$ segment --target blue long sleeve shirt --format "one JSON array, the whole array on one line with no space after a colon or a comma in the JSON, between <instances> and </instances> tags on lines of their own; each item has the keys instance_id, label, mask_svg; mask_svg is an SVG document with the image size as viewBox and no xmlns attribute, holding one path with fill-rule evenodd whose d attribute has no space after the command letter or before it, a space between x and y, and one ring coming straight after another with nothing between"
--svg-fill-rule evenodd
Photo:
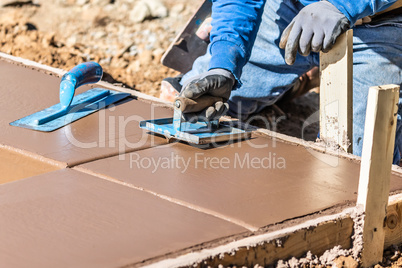
<instances>
[{"instance_id":1,"label":"blue long sleeve shirt","mask_svg":"<svg viewBox=\"0 0 402 268\"><path fill-rule=\"evenodd\" d=\"M209 67L209 69L221 68L231 71L238 81L240 77L242 68L246 63L250 55L252 45L257 33L258 24L261 18L265 2L269 5L269 0L212 0L213 4L212 9L212 24L210 52L212 56ZM352 25L359 19L374 14L387 8L397 0L327 0L330 2L347 17ZM319 1L317 0L299 0L304 6Z\"/></svg>"}]
</instances>

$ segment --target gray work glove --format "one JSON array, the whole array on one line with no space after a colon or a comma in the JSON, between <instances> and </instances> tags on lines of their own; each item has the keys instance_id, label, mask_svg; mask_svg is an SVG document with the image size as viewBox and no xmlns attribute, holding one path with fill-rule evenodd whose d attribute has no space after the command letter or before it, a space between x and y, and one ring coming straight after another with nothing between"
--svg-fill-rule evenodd
<instances>
[{"instance_id":1,"label":"gray work glove","mask_svg":"<svg viewBox=\"0 0 402 268\"><path fill-rule=\"evenodd\" d=\"M205 95L209 95L217 97L221 97L224 101L216 102L214 106L207 107L203 111L196 113L188 113L184 114L185 119L190 122L201 121L208 121L217 119L225 114L228 110L228 104L226 103L230 96L233 87L235 83L235 79L231 72L224 69L213 69L204 73L194 77L184 83L180 96L195 100L201 96Z\"/></svg>"},{"instance_id":2,"label":"gray work glove","mask_svg":"<svg viewBox=\"0 0 402 268\"><path fill-rule=\"evenodd\" d=\"M283 32L281 38L279 46L283 49L285 49L285 60L287 64L292 65L295 61L297 50L301 55L305 56L309 55L310 51L319 52L319 51L328 52L330 48L334 45L338 36L350 28L350 23L343 13L338 10L334 5L327 1L320 1L304 7Z\"/></svg>"}]
</instances>

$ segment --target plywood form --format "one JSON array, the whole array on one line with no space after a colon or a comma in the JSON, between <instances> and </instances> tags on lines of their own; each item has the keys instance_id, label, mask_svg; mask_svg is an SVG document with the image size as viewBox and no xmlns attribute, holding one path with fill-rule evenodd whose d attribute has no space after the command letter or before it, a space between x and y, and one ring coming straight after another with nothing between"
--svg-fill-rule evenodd
<instances>
[{"instance_id":1,"label":"plywood form","mask_svg":"<svg viewBox=\"0 0 402 268\"><path fill-rule=\"evenodd\" d=\"M46 133L10 126L10 122L56 104L59 100L59 85L60 79L37 71L0 60L0 76L1 80L0 89L2 93L0 100L0 110L2 115L0 119L0 144L6 145L31 152L45 157L65 163L70 166L85 162L128 151L132 151L166 143L163 138L146 135L138 126L138 120L173 116L172 112L168 109L158 107L133 99L123 101L115 106L91 115L53 132ZM77 90L77 94L89 89L88 85Z\"/></svg>"},{"instance_id":2,"label":"plywood form","mask_svg":"<svg viewBox=\"0 0 402 268\"><path fill-rule=\"evenodd\" d=\"M178 202L184 202L237 223L253 230L288 219L305 215L345 202L346 200L355 201L359 174L359 163L310 151L300 146L291 145L265 138L258 138L224 147L208 149L198 149L182 143L160 146L156 149L144 150L125 155L125 160L120 156L92 162L76 167L82 171L106 176L172 199ZM394 175L391 185L392 190L402 189L402 179ZM155 168L153 162L164 162L166 166ZM279 168L280 159L284 159L286 165L284 169ZM270 157L272 166L275 158L276 165L266 169ZM188 167L184 166L183 161L189 162ZM246 164L241 165L245 160Z\"/></svg>"},{"instance_id":3,"label":"plywood form","mask_svg":"<svg viewBox=\"0 0 402 268\"><path fill-rule=\"evenodd\" d=\"M125 265L139 263L145 260L228 236L245 232L246 230L236 225L205 214L166 201L146 193L69 169L59 170L29 179L1 185L0 192L0 262L2 267L117 267Z\"/></svg>"}]
</instances>

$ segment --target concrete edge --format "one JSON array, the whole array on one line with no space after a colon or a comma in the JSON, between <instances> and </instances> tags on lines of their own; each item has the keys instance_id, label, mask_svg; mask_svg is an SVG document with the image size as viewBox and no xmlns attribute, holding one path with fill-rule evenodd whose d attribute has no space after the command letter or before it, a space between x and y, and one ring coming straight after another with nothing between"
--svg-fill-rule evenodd
<instances>
[{"instance_id":1,"label":"concrete edge","mask_svg":"<svg viewBox=\"0 0 402 268\"><path fill-rule=\"evenodd\" d=\"M348 208L339 213L322 217L304 222L303 223L276 231L249 237L228 243L214 248L204 249L198 252L193 252L174 258L164 260L144 266L149 268L164 267L176 267L193 266L194 264L201 263L205 260L226 254L232 254L240 248L245 247L247 248L265 244L288 236L301 230L313 228L323 223L334 221L341 218L345 218L354 212L355 208Z\"/></svg>"},{"instance_id":2,"label":"concrete edge","mask_svg":"<svg viewBox=\"0 0 402 268\"><path fill-rule=\"evenodd\" d=\"M351 237L347 243L352 248L352 241L353 230L350 225L354 217L360 213L357 207L348 207L337 213L314 218L289 227L244 238L214 247L184 254L179 256L150 263L145 263L145 267L151 268L162 267L202 267L206 265L210 265L214 266L219 264L228 265L227 259L231 260L230 264L236 265L236 258L240 258L240 263L245 260L252 258L259 252L268 255L276 254L278 252L267 252L267 244L271 246L270 250L275 249L283 251L279 254L291 257L301 257L301 252L306 253L313 247L321 252L332 249L336 245L342 235ZM385 246L388 247L394 244L402 243L402 236L401 232L402 226L401 219L398 218L397 228L392 229L385 227L386 231ZM402 194L397 194L389 197L389 202L387 210L393 213L402 211ZM331 237L333 241L328 241L329 237L324 235L330 231L334 232ZM298 246L301 240L307 243L309 247ZM259 265L269 265L274 264L264 257L267 262ZM135 267L138 265L126 266L129 267ZM246 251L250 255L244 255ZM333 246L328 248L328 244ZM297 236L299 240L294 238ZM326 240L326 243L321 241Z\"/></svg>"}]
</instances>

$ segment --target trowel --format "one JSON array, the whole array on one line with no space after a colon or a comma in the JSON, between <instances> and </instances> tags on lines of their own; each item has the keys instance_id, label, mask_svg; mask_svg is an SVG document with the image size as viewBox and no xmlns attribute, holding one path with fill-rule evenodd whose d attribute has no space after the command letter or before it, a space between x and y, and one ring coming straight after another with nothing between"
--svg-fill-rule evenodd
<instances>
[{"instance_id":1,"label":"trowel","mask_svg":"<svg viewBox=\"0 0 402 268\"><path fill-rule=\"evenodd\" d=\"M166 51L161 60L162 64L168 67L176 70L182 73L186 73L190 71L195 60L206 53L209 42L209 37L205 38L200 35L199 31L202 27L205 20L211 16L212 8L212 0L205 0L200 6L193 16L188 22L182 31L179 33Z\"/></svg>"},{"instance_id":2,"label":"trowel","mask_svg":"<svg viewBox=\"0 0 402 268\"><path fill-rule=\"evenodd\" d=\"M61 80L59 90L60 103L10 123L10 125L46 132L53 131L95 112L107 106L130 96L131 94L98 88L94 88L75 96L74 95L77 88L85 84L96 83L102 78L103 72L102 68L97 62L86 62L76 66L64 75Z\"/></svg>"},{"instance_id":3,"label":"trowel","mask_svg":"<svg viewBox=\"0 0 402 268\"><path fill-rule=\"evenodd\" d=\"M251 137L251 131L237 128L231 126L231 121L224 122L217 119L209 121L205 121L189 122L185 120L183 113L194 113L199 112L219 101L223 101L220 97L207 96L203 96L195 100L182 97L176 98L174 102L174 111L173 118L169 118L150 120L140 122L140 127L154 133L165 136L168 141L179 140L194 144L208 144L217 142L232 141L245 139Z\"/></svg>"}]
</instances>

